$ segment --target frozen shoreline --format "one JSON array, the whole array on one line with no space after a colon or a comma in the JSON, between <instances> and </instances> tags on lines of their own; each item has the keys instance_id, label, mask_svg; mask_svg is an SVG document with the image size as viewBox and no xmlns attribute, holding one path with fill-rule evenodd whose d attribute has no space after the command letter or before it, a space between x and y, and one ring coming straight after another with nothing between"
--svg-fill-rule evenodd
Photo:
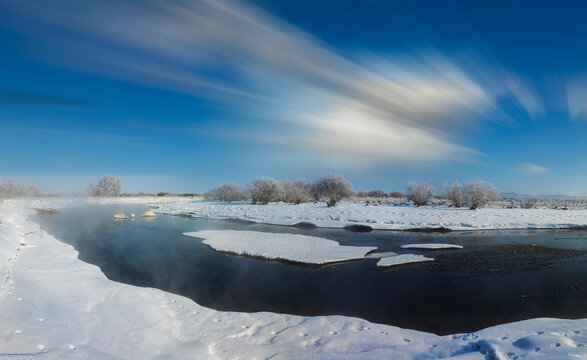
<instances>
[{"instance_id":1,"label":"frozen shoreline","mask_svg":"<svg viewBox=\"0 0 587 360\"><path fill-rule=\"evenodd\" d=\"M314 204L310 203L297 205L278 203L266 205L252 205L248 203L227 203L203 201L161 204L155 211L162 214L177 215L185 215L202 218L217 219L231 219L278 225L290 226L302 222L311 223L319 227L334 228L343 228L348 225L365 225L377 230L412 230L416 229L441 230L445 229L458 231L520 229L566 229L587 227L587 210L521 209L488 208L476 210L443 206L434 207L430 206L417 207L407 206L372 205L366 206L361 203L342 203L334 207L329 208L323 203Z\"/></svg>"},{"instance_id":2,"label":"frozen shoreline","mask_svg":"<svg viewBox=\"0 0 587 360\"><path fill-rule=\"evenodd\" d=\"M188 359L265 359L367 359L382 358L405 359L438 359L454 357L460 359L485 359L489 355L497 359L520 358L578 359L587 357L587 319L574 320L536 319L502 325L468 334L443 336L372 323L359 319L340 316L305 317L270 313L240 313L215 311L201 306L189 299L156 289L135 287L107 280L98 267L80 261L75 250L40 229L37 224L27 219L33 212L29 208L45 206L60 207L60 201L33 200L0 203L0 331L0 355L41 356L52 359L112 359L153 359L157 358Z\"/></svg>"}]
</instances>

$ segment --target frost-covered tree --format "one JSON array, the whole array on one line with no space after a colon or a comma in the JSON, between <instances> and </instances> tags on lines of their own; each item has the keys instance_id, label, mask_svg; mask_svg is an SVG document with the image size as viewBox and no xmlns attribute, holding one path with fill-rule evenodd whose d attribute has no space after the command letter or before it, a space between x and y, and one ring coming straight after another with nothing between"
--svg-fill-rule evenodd
<instances>
[{"instance_id":1,"label":"frost-covered tree","mask_svg":"<svg viewBox=\"0 0 587 360\"><path fill-rule=\"evenodd\" d=\"M33 185L25 185L16 183L13 179L7 180L0 179L0 199L16 198L29 197L37 197L41 196L41 193L37 187Z\"/></svg>"},{"instance_id":2,"label":"frost-covered tree","mask_svg":"<svg viewBox=\"0 0 587 360\"><path fill-rule=\"evenodd\" d=\"M310 185L310 190L309 188L311 198L315 201L320 201L323 197L323 189L319 183L318 180Z\"/></svg>"},{"instance_id":3,"label":"frost-covered tree","mask_svg":"<svg viewBox=\"0 0 587 360\"><path fill-rule=\"evenodd\" d=\"M330 207L334 206L341 200L355 196L355 193L352 189L352 185L342 176L331 174L329 174L322 177L316 182L312 188L319 194L319 198L323 198L326 199L327 206Z\"/></svg>"},{"instance_id":4,"label":"frost-covered tree","mask_svg":"<svg viewBox=\"0 0 587 360\"><path fill-rule=\"evenodd\" d=\"M281 182L282 198L283 202L297 204L308 202L310 198L310 189L311 185L302 180L299 180L294 182L286 181Z\"/></svg>"},{"instance_id":5,"label":"frost-covered tree","mask_svg":"<svg viewBox=\"0 0 587 360\"><path fill-rule=\"evenodd\" d=\"M389 197L392 198L398 199L405 198L406 196L403 192L399 191L393 191L389 193Z\"/></svg>"},{"instance_id":6,"label":"frost-covered tree","mask_svg":"<svg viewBox=\"0 0 587 360\"><path fill-rule=\"evenodd\" d=\"M433 196L435 189L429 184L422 182L409 182L407 189L407 199L414 202L415 205L418 206L426 205Z\"/></svg>"},{"instance_id":7,"label":"frost-covered tree","mask_svg":"<svg viewBox=\"0 0 587 360\"><path fill-rule=\"evenodd\" d=\"M387 193L382 190L373 190L368 192L368 196L374 198L385 198L387 197Z\"/></svg>"},{"instance_id":8,"label":"frost-covered tree","mask_svg":"<svg viewBox=\"0 0 587 360\"><path fill-rule=\"evenodd\" d=\"M464 193L466 202L470 209L472 210L484 207L486 205L491 201L495 200L498 198L496 189L493 184L478 180L466 184L464 188Z\"/></svg>"},{"instance_id":9,"label":"frost-covered tree","mask_svg":"<svg viewBox=\"0 0 587 360\"><path fill-rule=\"evenodd\" d=\"M368 192L363 190L362 190L358 192L357 195L358 198L366 198L368 196Z\"/></svg>"},{"instance_id":10,"label":"frost-covered tree","mask_svg":"<svg viewBox=\"0 0 587 360\"><path fill-rule=\"evenodd\" d=\"M265 205L272 201L276 200L280 197L281 193L281 189L280 185L278 181L270 177L260 177L255 179L248 184L248 189L251 195L253 205L254 204L259 203Z\"/></svg>"},{"instance_id":11,"label":"frost-covered tree","mask_svg":"<svg viewBox=\"0 0 587 360\"><path fill-rule=\"evenodd\" d=\"M245 200L249 198L249 194L248 190L244 187L240 185L236 184L232 182L226 182L217 185L210 190L205 195L207 199L210 199L229 202L236 201Z\"/></svg>"},{"instance_id":12,"label":"frost-covered tree","mask_svg":"<svg viewBox=\"0 0 587 360\"><path fill-rule=\"evenodd\" d=\"M115 177L111 176L104 176L98 180L98 183L94 186L91 182L88 187L91 192L93 196L102 197L115 197L120 195L122 189L122 185L121 180Z\"/></svg>"},{"instance_id":13,"label":"frost-covered tree","mask_svg":"<svg viewBox=\"0 0 587 360\"><path fill-rule=\"evenodd\" d=\"M451 201L452 205L455 207L463 207L465 204L465 199L462 186L459 182L455 181L452 185L444 184L444 190L446 198Z\"/></svg>"},{"instance_id":14,"label":"frost-covered tree","mask_svg":"<svg viewBox=\"0 0 587 360\"><path fill-rule=\"evenodd\" d=\"M526 198L520 200L520 207L523 209L532 209L537 208L539 200L536 196L530 196Z\"/></svg>"}]
</instances>

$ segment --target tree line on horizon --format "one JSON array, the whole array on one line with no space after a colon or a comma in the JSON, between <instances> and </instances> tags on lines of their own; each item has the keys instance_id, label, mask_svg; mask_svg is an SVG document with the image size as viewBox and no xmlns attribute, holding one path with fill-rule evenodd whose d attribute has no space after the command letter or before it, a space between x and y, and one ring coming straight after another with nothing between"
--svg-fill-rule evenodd
<instances>
[{"instance_id":1,"label":"tree line on horizon","mask_svg":"<svg viewBox=\"0 0 587 360\"><path fill-rule=\"evenodd\" d=\"M362 191L356 192L352 189L352 185L342 176L333 174L328 174L313 182L301 180L292 182L288 181L278 181L271 177L259 177L250 182L246 187L232 182L226 182L217 185L204 194L206 199L227 202L251 200L252 204L258 204L265 205L271 202L278 201L295 204L305 203L311 200L318 201L325 201L328 207L334 206L342 200L353 198L372 198L381 199L386 198L405 199L412 202L417 206L422 206L427 204L434 198L435 190L430 184L423 182L412 182L408 184L406 193L399 191L393 191L388 194L382 190ZM462 185L458 182L444 186L444 192L442 196L449 200L455 208L467 206L471 209L482 208L492 201L498 199L497 191L493 184L478 180Z\"/></svg>"},{"instance_id":2,"label":"tree line on horizon","mask_svg":"<svg viewBox=\"0 0 587 360\"><path fill-rule=\"evenodd\" d=\"M258 177L245 186L230 182L218 184L204 194L205 199L229 202L249 200L254 204L266 205L271 202L280 202L295 204L323 201L330 207L334 206L342 200L355 198L362 199L369 203L369 199L380 201L384 199L406 200L417 206L422 206L428 204L435 198L449 200L452 206L460 208L465 206L471 209L481 208L493 201L498 199L497 191L493 184L478 180L462 184L458 182L449 185L445 184L441 195L435 195L436 190L430 184L423 182L409 182L405 193L397 190L387 193L382 190L361 191L356 192L352 189L352 185L342 176L333 174L327 174L312 182L301 180L293 181L278 181L271 177ZM170 196L174 194L162 191L155 194L122 194L122 183L119 178L112 176L103 176L96 184L90 183L87 190L91 196L102 197L108 197L144 195ZM0 179L0 199L31 197L44 196L36 186L19 184L12 180L6 180ZM519 200L519 208L530 209L538 207L540 199L534 196L530 196ZM568 209L565 205L551 200L550 208L557 209ZM181 196L194 195L196 194L177 194Z\"/></svg>"}]
</instances>

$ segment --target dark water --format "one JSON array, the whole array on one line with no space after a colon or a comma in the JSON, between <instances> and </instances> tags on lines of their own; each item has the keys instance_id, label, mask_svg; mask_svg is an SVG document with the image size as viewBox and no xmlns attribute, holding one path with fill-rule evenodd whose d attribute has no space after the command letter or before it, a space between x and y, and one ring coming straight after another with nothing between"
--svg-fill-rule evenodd
<instances>
[{"instance_id":1,"label":"dark water","mask_svg":"<svg viewBox=\"0 0 587 360\"><path fill-rule=\"evenodd\" d=\"M158 215L155 219L113 220L112 213L120 212L140 214L148 208L141 206L73 206L58 215L38 215L35 220L50 233L79 250L81 260L98 265L107 277L113 280L139 286L154 287L191 298L200 304L214 309L251 312L266 311L305 315L350 315L381 323L442 334L472 331L502 323L537 317L587 318L587 230L553 231L548 230L463 232L433 234L377 231L370 233L353 233L342 230L326 229L303 230L286 227ZM380 251L410 252L434 257L437 261L392 268L386 271L376 270L376 259L333 265L318 269L300 267L216 253L197 239L183 236L182 232L205 229L226 229L297 233L322 237L338 241L345 245L377 246ZM401 250L401 244L427 242L455 243L465 247L461 250Z\"/></svg>"}]
</instances>

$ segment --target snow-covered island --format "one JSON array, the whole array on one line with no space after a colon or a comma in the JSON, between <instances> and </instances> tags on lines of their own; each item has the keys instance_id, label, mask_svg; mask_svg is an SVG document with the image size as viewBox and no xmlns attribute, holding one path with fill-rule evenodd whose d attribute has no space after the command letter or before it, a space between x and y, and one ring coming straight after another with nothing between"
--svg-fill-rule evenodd
<instances>
[{"instance_id":1,"label":"snow-covered island","mask_svg":"<svg viewBox=\"0 0 587 360\"><path fill-rule=\"evenodd\" d=\"M365 255L376 250L377 247L341 246L338 242L318 237L295 234L277 234L252 231L216 230L183 233L187 236L203 239L203 243L217 251L235 254L274 260L278 259L295 263L314 265L322 265L339 262L364 259Z\"/></svg>"},{"instance_id":2,"label":"snow-covered island","mask_svg":"<svg viewBox=\"0 0 587 360\"><path fill-rule=\"evenodd\" d=\"M94 359L405 359L587 359L587 319L567 320L542 318L501 325L471 333L444 336L372 323L361 319L338 316L305 317L271 313L241 313L216 311L201 306L189 299L156 289L126 285L107 280L98 267L79 261L76 250L43 231L28 218L33 212L32 208L59 207L60 201L5 201L0 207L0 358ZM221 205L185 202L162 204L158 212L192 212L217 218L234 214L261 222L265 213L272 224L280 217L282 223L313 219L319 225L348 223L351 218L359 221L382 219L384 211L376 218L369 208L363 216L351 205L328 209L311 210L313 205L294 207L271 206ZM526 222L516 222L523 218L510 210L489 209L470 213L479 215L462 219L461 223L483 224L483 218L492 213L497 227L515 223L526 226L531 223L556 226L585 223L584 211L562 212L555 217L550 211L530 211ZM414 228L429 225L417 222L419 212L434 214L452 210L425 209L407 210L405 224L413 223ZM296 213L296 219L284 217Z\"/></svg>"},{"instance_id":3,"label":"snow-covered island","mask_svg":"<svg viewBox=\"0 0 587 360\"><path fill-rule=\"evenodd\" d=\"M162 214L185 215L213 219L237 219L261 223L281 225L292 225L302 222L314 224L319 227L340 228L354 224L370 226L374 229L387 230L432 229L471 230L514 229L549 229L582 228L587 227L587 210L583 209L560 210L556 209L511 209L492 207L474 210L444 206L393 206L389 205L367 206L361 202L351 202L341 203L333 207L328 207L323 203L309 203L296 205L281 203L275 203L263 206L253 205L249 203L234 203L201 201L170 203L161 204L155 211Z\"/></svg>"}]
</instances>

